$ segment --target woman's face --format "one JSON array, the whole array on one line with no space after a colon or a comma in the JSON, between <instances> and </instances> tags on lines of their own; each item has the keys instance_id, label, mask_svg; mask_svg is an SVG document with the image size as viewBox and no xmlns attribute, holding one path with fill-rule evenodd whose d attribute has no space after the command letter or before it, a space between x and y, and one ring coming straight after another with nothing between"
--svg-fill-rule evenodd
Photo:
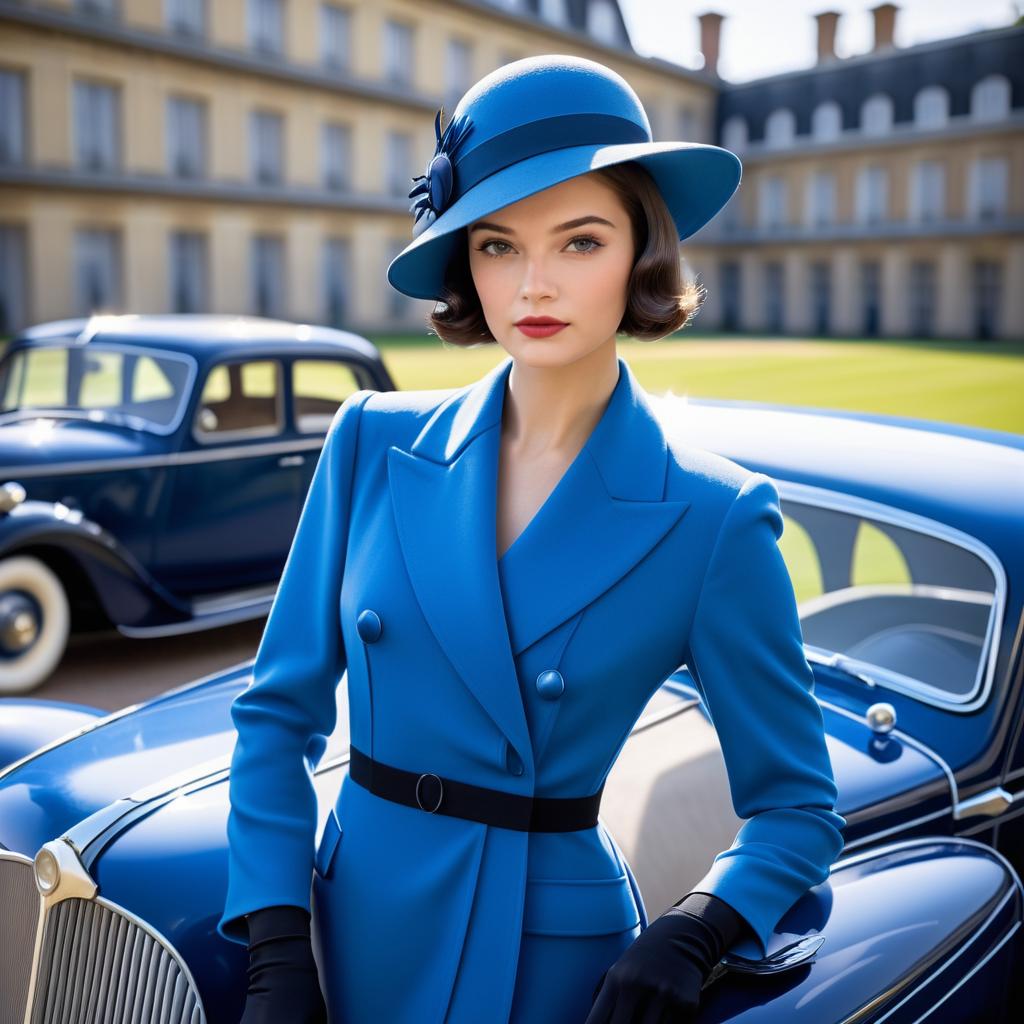
<instances>
[{"instance_id":1,"label":"woman's face","mask_svg":"<svg viewBox=\"0 0 1024 1024\"><path fill-rule=\"evenodd\" d=\"M626 307L628 282L635 257L631 218L615 192L593 174L585 174L557 184L488 215L468 225L469 264L487 325L497 342L515 359L536 366L565 366L609 344L614 351L615 336ZM516 325L523 317L552 317L568 325L546 337L531 337Z\"/></svg>"}]
</instances>

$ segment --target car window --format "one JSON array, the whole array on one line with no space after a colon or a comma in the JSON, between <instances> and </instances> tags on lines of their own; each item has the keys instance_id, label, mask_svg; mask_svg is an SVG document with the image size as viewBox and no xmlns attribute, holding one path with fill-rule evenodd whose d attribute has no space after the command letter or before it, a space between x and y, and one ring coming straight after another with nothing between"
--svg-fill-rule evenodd
<instances>
[{"instance_id":1,"label":"car window","mask_svg":"<svg viewBox=\"0 0 1024 1024\"><path fill-rule=\"evenodd\" d=\"M143 356L135 360L130 387L132 401L137 404L145 402L159 402L173 399L176 388L175 381L171 379L165 371L165 366L149 356Z\"/></svg>"},{"instance_id":2,"label":"car window","mask_svg":"<svg viewBox=\"0 0 1024 1024\"><path fill-rule=\"evenodd\" d=\"M976 696L983 683L996 616L997 578L984 553L941 533L938 523L936 533L855 512L782 499L785 528L779 546L792 579L805 643L826 653L838 653L859 663L877 682L943 703L964 703Z\"/></svg>"},{"instance_id":3,"label":"car window","mask_svg":"<svg viewBox=\"0 0 1024 1024\"><path fill-rule=\"evenodd\" d=\"M0 414L32 413L115 422L167 434L177 427L194 373L194 361L174 353L145 350L135 345L117 345L94 341L88 344L57 344L18 349L5 361L0 390Z\"/></svg>"},{"instance_id":4,"label":"car window","mask_svg":"<svg viewBox=\"0 0 1024 1024\"><path fill-rule=\"evenodd\" d=\"M283 423L281 395L282 368L278 360L261 359L223 363L211 369L204 384L195 418L195 434L201 441L229 437L263 436L280 433Z\"/></svg>"},{"instance_id":5,"label":"car window","mask_svg":"<svg viewBox=\"0 0 1024 1024\"><path fill-rule=\"evenodd\" d=\"M348 396L359 390L360 386L353 368L342 361L317 359L298 359L293 362L292 380L295 427L298 432L309 433L326 433L338 408Z\"/></svg>"},{"instance_id":6,"label":"car window","mask_svg":"<svg viewBox=\"0 0 1024 1024\"><path fill-rule=\"evenodd\" d=\"M58 407L65 404L67 393L67 353L65 349L20 350L14 357L3 399L3 411L20 407Z\"/></svg>"}]
</instances>

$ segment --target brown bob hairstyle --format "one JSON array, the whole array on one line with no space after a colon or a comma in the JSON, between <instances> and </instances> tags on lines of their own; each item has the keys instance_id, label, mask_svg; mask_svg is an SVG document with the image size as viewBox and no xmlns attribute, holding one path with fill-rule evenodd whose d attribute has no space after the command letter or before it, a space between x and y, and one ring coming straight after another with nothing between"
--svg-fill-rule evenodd
<instances>
[{"instance_id":1,"label":"brown bob hairstyle","mask_svg":"<svg viewBox=\"0 0 1024 1024\"><path fill-rule=\"evenodd\" d=\"M702 285L685 280L682 273L677 230L654 179L644 167L633 160L588 172L597 176L615 191L630 216L636 241L636 252L627 289L627 305L617 332L644 341L657 340L685 327L703 303L707 291ZM443 295L427 319L428 326L444 341L461 347L496 342L487 325L470 270L468 248L463 234L463 243L457 247L446 268Z\"/></svg>"}]
</instances>

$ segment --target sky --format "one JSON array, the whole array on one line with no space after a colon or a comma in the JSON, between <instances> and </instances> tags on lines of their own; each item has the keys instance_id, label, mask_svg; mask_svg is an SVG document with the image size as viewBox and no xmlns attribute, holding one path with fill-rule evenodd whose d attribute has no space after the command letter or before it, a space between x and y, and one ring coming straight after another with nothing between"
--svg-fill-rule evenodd
<instances>
[{"instance_id":1,"label":"sky","mask_svg":"<svg viewBox=\"0 0 1024 1024\"><path fill-rule=\"evenodd\" d=\"M646 56L656 56L687 67L702 67L698 16L710 10L722 15L719 73L727 81L740 82L781 72L814 66L817 50L817 27L814 15L825 10L840 11L836 40L836 53L842 57L866 53L873 47L873 18L871 10L880 0L860 0L854 4L842 0L782 0L618 0L636 52ZM1024 12L1024 0L909 0L897 5L895 43L904 46L1009 25Z\"/></svg>"}]
</instances>

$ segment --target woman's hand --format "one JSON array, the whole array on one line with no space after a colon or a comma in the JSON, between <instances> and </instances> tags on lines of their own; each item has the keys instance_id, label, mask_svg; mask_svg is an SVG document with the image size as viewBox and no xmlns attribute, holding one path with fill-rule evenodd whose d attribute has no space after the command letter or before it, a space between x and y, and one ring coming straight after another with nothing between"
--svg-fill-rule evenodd
<instances>
[{"instance_id":1,"label":"woman's hand","mask_svg":"<svg viewBox=\"0 0 1024 1024\"><path fill-rule=\"evenodd\" d=\"M316 962L312 950L309 912L302 908L293 906L276 906L259 910L247 915L249 931L249 983L244 1011L240 1024L279 1024L286 1021L290 1024L327 1024L327 1012L320 987Z\"/></svg>"},{"instance_id":2,"label":"woman's hand","mask_svg":"<svg viewBox=\"0 0 1024 1024\"><path fill-rule=\"evenodd\" d=\"M723 901L709 894L693 893L651 923L607 970L595 990L594 1003L585 1024L678 1024L692 1020L699 1003L702 986L723 953L747 927L745 920Z\"/></svg>"}]
</instances>

